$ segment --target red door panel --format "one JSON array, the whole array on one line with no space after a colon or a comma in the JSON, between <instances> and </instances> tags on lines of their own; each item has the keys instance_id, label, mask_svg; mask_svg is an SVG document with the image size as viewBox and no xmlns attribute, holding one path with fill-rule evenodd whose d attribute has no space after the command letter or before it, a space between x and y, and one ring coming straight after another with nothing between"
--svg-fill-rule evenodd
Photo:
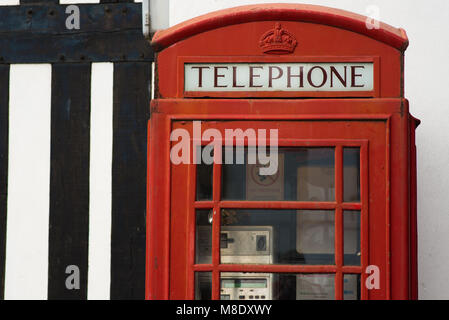
<instances>
[{"instance_id":1,"label":"red door panel","mask_svg":"<svg viewBox=\"0 0 449 320\"><path fill-rule=\"evenodd\" d=\"M246 273L249 278L244 280L253 285L252 275L265 275L274 299L283 297L276 293L283 278L296 277L296 285L320 282L329 285L327 298L343 299L352 297L346 295L346 284L352 280L352 275L360 281L358 297L362 299L385 299L389 290L388 233L386 226L389 220L387 206L388 138L387 121L377 120L357 120L351 121L336 120L328 121L201 121L201 132L214 128L225 138L225 130L233 129L278 130L279 150L295 161L302 161L301 154L306 150L312 164L296 171L313 172L313 155L332 150L333 195L319 200L294 198L288 198L286 188L282 187L283 198L258 201L244 199L226 200L222 182L223 165L215 163L209 172L212 188L209 198L196 200L197 186L196 170L200 170L196 164L171 164L170 252L169 299L195 299L195 287L199 280L194 277L204 277L206 284L210 280L210 297L216 299L228 297L229 286L235 286L235 279L226 276ZM292 214L298 213L296 220L307 221L307 213L313 212L332 212L332 244L326 247L333 247L333 260L329 263L314 264L308 254L304 254L312 263L282 263L282 259L277 262L261 261L254 263L230 263L222 239L223 235L239 235L243 230L242 226L225 226L221 220L230 212L236 217L243 216L255 217L266 211ZM360 214L360 263L347 266L344 241L345 222L352 212L355 219ZM344 154L352 150L359 150L359 166L360 200L352 201L347 199L344 190L346 171ZM204 228L200 225L196 231L197 217L200 213L206 217L208 211L212 212L210 260L199 261L194 258L199 245L196 241L196 232ZM367 276L365 270L370 265L376 265L380 271L380 290L367 290L364 284ZM171 130L185 129L191 139L194 135L193 121L173 121ZM308 295L297 289L296 298L304 298ZM299 191L303 187L298 178L296 186ZM296 241L307 242L297 234ZM251 146L251 142L245 140L245 147ZM278 231L286 228L279 224ZM271 229L264 227L265 232L269 233ZM190 151L194 147L190 139ZM178 142L171 142L173 147ZM302 228L299 222L297 228ZM202 290L207 293L208 288Z\"/></svg>"}]
</instances>

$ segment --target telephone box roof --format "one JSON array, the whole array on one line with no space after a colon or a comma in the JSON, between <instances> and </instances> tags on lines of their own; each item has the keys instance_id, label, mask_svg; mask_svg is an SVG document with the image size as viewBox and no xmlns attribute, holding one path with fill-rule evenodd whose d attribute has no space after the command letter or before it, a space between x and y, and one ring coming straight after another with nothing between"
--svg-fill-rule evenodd
<instances>
[{"instance_id":1,"label":"telephone box roof","mask_svg":"<svg viewBox=\"0 0 449 320\"><path fill-rule=\"evenodd\" d=\"M218 28L241 23L263 21L296 21L313 23L327 25L352 31L372 38L387 44L399 50L404 51L407 47L409 42L405 31L381 22L380 21L378 27L367 28L367 17L346 11L322 6L295 4L264 4L262 5L255 5L241 6L217 11L200 16L186 21L164 30L156 32L152 40L152 44L158 52L161 50L197 34Z\"/></svg>"}]
</instances>

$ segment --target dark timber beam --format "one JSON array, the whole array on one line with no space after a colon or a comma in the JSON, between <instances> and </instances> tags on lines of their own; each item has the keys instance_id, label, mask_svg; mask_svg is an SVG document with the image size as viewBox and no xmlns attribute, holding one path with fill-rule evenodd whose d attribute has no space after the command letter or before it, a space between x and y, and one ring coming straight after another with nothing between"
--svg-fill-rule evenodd
<instances>
[{"instance_id":1,"label":"dark timber beam","mask_svg":"<svg viewBox=\"0 0 449 320\"><path fill-rule=\"evenodd\" d=\"M71 13L66 13L67 5L40 5L0 6L0 63L46 63L97 62L107 61L114 62L139 61L153 61L153 52L148 42L142 34L141 19L141 3L109 3L107 4L78 4L80 15L80 29L68 29L65 24Z\"/></svg>"}]
</instances>

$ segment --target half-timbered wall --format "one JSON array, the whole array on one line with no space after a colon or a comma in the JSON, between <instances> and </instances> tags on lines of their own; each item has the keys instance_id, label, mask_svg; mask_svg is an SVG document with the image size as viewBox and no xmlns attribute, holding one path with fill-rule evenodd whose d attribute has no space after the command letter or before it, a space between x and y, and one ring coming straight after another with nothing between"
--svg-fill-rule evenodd
<instances>
[{"instance_id":1,"label":"half-timbered wall","mask_svg":"<svg viewBox=\"0 0 449 320\"><path fill-rule=\"evenodd\" d=\"M146 145L151 83L152 50L142 34L141 4L129 0L23 0L0 0L0 299L143 299L145 287ZM67 290L66 281L73 273L69 265L79 268L80 289ZM73 12L66 9L73 4L79 9L79 28L67 28L67 22Z\"/></svg>"}]
</instances>

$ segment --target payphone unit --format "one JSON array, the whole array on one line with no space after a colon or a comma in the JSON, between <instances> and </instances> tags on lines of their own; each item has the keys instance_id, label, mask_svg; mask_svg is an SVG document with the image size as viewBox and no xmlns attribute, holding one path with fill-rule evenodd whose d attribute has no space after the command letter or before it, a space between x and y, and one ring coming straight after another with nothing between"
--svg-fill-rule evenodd
<instances>
[{"instance_id":1,"label":"payphone unit","mask_svg":"<svg viewBox=\"0 0 449 320\"><path fill-rule=\"evenodd\" d=\"M269 226L228 226L221 228L220 237L220 251L222 263L247 264L271 264L273 261L273 228ZM200 226L197 234L199 241L197 242L196 259L198 263L206 263L211 260L212 253L211 242L211 236L212 226Z\"/></svg>"},{"instance_id":2,"label":"payphone unit","mask_svg":"<svg viewBox=\"0 0 449 320\"><path fill-rule=\"evenodd\" d=\"M273 228L270 226L229 226L221 228L220 237L221 263L238 264L271 264L273 261ZM220 296L222 300L271 300L273 289L273 275L261 273L253 274L245 273L231 272L222 275L221 280L221 285ZM211 226L200 226L197 235L198 237L196 259L199 263L206 263L211 261ZM210 276L204 275L197 280L201 282L210 281Z\"/></svg>"}]
</instances>

